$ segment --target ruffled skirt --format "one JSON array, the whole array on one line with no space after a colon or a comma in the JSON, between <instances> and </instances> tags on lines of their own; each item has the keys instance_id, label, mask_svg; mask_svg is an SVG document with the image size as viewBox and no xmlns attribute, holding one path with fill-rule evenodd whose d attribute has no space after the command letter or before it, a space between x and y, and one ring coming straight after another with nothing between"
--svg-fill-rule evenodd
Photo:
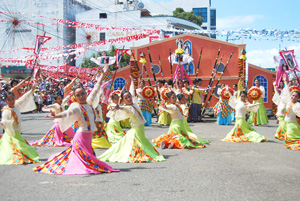
<instances>
[{"instance_id":1,"label":"ruffled skirt","mask_svg":"<svg viewBox=\"0 0 300 201\"><path fill-rule=\"evenodd\" d=\"M184 126L184 121L182 120L178 120L180 121L172 121L170 125L170 127L168 133L162 135L153 140L155 148L156 147L160 147L162 142L164 142L165 146L166 147L167 147L172 144L172 148L177 149L187 149L204 148L205 146L198 140L198 136L189 134L186 130Z\"/></svg>"},{"instance_id":2,"label":"ruffled skirt","mask_svg":"<svg viewBox=\"0 0 300 201\"><path fill-rule=\"evenodd\" d=\"M120 170L115 170L111 167L105 163L97 159L95 155L94 151L91 145L92 137L92 133L88 132L85 133L81 132L77 132L72 142L72 145L62 152L52 156L50 156L47 162L33 169L36 172L49 174L66 175L75 175L92 174L96 174L104 172L107 173L113 172L117 172Z\"/></svg>"},{"instance_id":3,"label":"ruffled skirt","mask_svg":"<svg viewBox=\"0 0 300 201\"><path fill-rule=\"evenodd\" d=\"M158 122L158 124L165 125L170 125L172 121L171 115L165 111L161 112L160 111Z\"/></svg>"},{"instance_id":4,"label":"ruffled skirt","mask_svg":"<svg viewBox=\"0 0 300 201\"><path fill-rule=\"evenodd\" d=\"M223 119L222 113L218 113L217 120L217 124L222 125L231 125L232 117L231 115L228 115L224 118Z\"/></svg>"},{"instance_id":5,"label":"ruffled skirt","mask_svg":"<svg viewBox=\"0 0 300 201\"><path fill-rule=\"evenodd\" d=\"M268 118L266 112L266 110L264 104L262 100L262 98L261 98L257 101L253 101L253 105L254 104L258 102L260 103L259 108L255 114L255 112L251 112L249 118L248 122L251 124L258 125L267 124L268 122Z\"/></svg>"},{"instance_id":6,"label":"ruffled skirt","mask_svg":"<svg viewBox=\"0 0 300 201\"><path fill-rule=\"evenodd\" d=\"M0 165L16 165L21 164L38 163L39 161L39 157L34 147L30 146L27 141L23 138L20 132L16 132L14 137L12 137L6 132L5 132L0 141Z\"/></svg>"},{"instance_id":7,"label":"ruffled skirt","mask_svg":"<svg viewBox=\"0 0 300 201\"><path fill-rule=\"evenodd\" d=\"M231 123L232 118L231 114L233 110L233 108L229 106L228 100L222 99L217 102L217 103L214 107L214 112L217 117L217 124L222 125L230 125Z\"/></svg>"},{"instance_id":8,"label":"ruffled skirt","mask_svg":"<svg viewBox=\"0 0 300 201\"><path fill-rule=\"evenodd\" d=\"M190 128L188 124L187 119L184 119L183 121L184 127L187 132L188 136L191 138L197 139L201 144L209 144L209 141L205 141L200 137L193 133L193 132Z\"/></svg>"},{"instance_id":9,"label":"ruffled skirt","mask_svg":"<svg viewBox=\"0 0 300 201\"><path fill-rule=\"evenodd\" d=\"M286 128L287 126L286 134L285 145L288 149L295 150L300 150L300 127L298 123L292 122L286 122Z\"/></svg>"},{"instance_id":10,"label":"ruffled skirt","mask_svg":"<svg viewBox=\"0 0 300 201\"><path fill-rule=\"evenodd\" d=\"M131 128L131 125L129 119L125 119L125 120L120 121L120 124L122 128Z\"/></svg>"},{"instance_id":11,"label":"ruffled skirt","mask_svg":"<svg viewBox=\"0 0 300 201\"><path fill-rule=\"evenodd\" d=\"M237 117L236 117L236 122L234 127L222 141L233 142L254 142L252 143L266 142L266 138L255 131L256 130L252 128L249 123L245 121L245 118Z\"/></svg>"},{"instance_id":12,"label":"ruffled skirt","mask_svg":"<svg viewBox=\"0 0 300 201\"><path fill-rule=\"evenodd\" d=\"M165 161L165 158L157 152L157 151L148 140L145 136L144 129L144 125L140 125L142 126L133 127L129 130L123 138L115 144L98 158L103 161L113 162L132 163L143 163L156 162Z\"/></svg>"},{"instance_id":13,"label":"ruffled skirt","mask_svg":"<svg viewBox=\"0 0 300 201\"><path fill-rule=\"evenodd\" d=\"M142 114L146 121L147 122L143 125L147 126L150 126L152 123L152 116L150 112L144 111L142 109Z\"/></svg>"},{"instance_id":14,"label":"ruffled skirt","mask_svg":"<svg viewBox=\"0 0 300 201\"><path fill-rule=\"evenodd\" d=\"M97 128L97 132L96 130L93 134L92 141L92 148L97 149L110 148L112 146L110 142L109 141L104 128L103 122L99 122L95 121L95 124Z\"/></svg>"},{"instance_id":15,"label":"ruffled skirt","mask_svg":"<svg viewBox=\"0 0 300 201\"><path fill-rule=\"evenodd\" d=\"M286 118L283 116L279 116L281 117L278 117L279 124L275 134L275 138L280 140L284 140L286 132L286 123L284 119Z\"/></svg>"},{"instance_id":16,"label":"ruffled skirt","mask_svg":"<svg viewBox=\"0 0 300 201\"><path fill-rule=\"evenodd\" d=\"M35 146L49 147L53 147L70 146L71 144L71 142L75 134L74 130L70 127L67 131L63 132L61 130L58 122L55 122L53 126L43 138L37 141L34 141L30 143L30 145Z\"/></svg>"},{"instance_id":17,"label":"ruffled skirt","mask_svg":"<svg viewBox=\"0 0 300 201\"><path fill-rule=\"evenodd\" d=\"M121 127L119 122L112 118L111 117L109 121L106 125L105 131L108 137L108 139L111 143L115 143L119 141L126 133L125 132Z\"/></svg>"}]
</instances>

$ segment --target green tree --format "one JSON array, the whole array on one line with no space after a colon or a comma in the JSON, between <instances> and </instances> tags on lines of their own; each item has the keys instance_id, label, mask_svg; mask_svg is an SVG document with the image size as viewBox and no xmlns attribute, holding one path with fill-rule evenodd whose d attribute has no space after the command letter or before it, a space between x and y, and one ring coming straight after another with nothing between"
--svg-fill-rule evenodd
<instances>
[{"instance_id":1,"label":"green tree","mask_svg":"<svg viewBox=\"0 0 300 201\"><path fill-rule=\"evenodd\" d=\"M184 19L195 23L201 26L203 21L203 18L201 16L197 16L191 11L192 12L187 12L182 8L176 8L173 12L173 16L176 17Z\"/></svg>"}]
</instances>

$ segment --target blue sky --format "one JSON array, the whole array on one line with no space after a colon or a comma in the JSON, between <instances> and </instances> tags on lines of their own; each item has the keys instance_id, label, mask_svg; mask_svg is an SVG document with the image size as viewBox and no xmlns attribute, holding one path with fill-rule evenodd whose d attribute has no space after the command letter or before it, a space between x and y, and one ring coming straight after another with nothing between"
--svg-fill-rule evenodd
<instances>
[{"instance_id":1,"label":"blue sky","mask_svg":"<svg viewBox=\"0 0 300 201\"><path fill-rule=\"evenodd\" d=\"M262 29L298 30L300 30L300 23L297 21L300 20L300 14L299 9L300 5L300 1L292 0L278 1L280 0L250 0L246 1L226 0L211 0L211 7L217 9L217 29L234 30L241 28ZM243 43L247 44L247 52L248 62L264 67L276 67L272 57L278 55L279 45L283 50L284 48L291 49L295 49L296 59L300 60L300 42L294 41L274 41L266 40L262 36L260 40L247 39L243 39ZM194 7L198 7L201 0L192 0L184 1L189 3L183 4L182 0L144 0L146 7L149 7L152 14L163 14L162 12L169 14L177 7L182 7L187 11ZM239 39L238 41L228 41L235 43L242 43ZM226 40L226 38L219 37L216 39Z\"/></svg>"}]
</instances>

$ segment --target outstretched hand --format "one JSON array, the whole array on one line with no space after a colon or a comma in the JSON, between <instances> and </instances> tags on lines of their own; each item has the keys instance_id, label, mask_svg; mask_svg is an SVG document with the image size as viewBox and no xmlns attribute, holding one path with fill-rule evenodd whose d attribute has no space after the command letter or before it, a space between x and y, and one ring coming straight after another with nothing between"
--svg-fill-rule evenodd
<instances>
[{"instance_id":1,"label":"outstretched hand","mask_svg":"<svg viewBox=\"0 0 300 201\"><path fill-rule=\"evenodd\" d=\"M55 118L56 116L54 111L50 110L50 115L46 115L45 118Z\"/></svg>"}]
</instances>

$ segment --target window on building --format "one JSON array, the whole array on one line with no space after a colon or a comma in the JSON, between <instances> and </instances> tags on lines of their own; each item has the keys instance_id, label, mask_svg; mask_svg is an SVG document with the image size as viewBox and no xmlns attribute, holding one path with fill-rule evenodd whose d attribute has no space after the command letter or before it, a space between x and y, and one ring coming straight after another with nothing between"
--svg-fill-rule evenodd
<instances>
[{"instance_id":1,"label":"window on building","mask_svg":"<svg viewBox=\"0 0 300 201\"><path fill-rule=\"evenodd\" d=\"M101 32L99 35L99 41L101 41L105 40L106 35L105 32Z\"/></svg>"},{"instance_id":2,"label":"window on building","mask_svg":"<svg viewBox=\"0 0 300 201\"><path fill-rule=\"evenodd\" d=\"M104 19L107 18L107 13L100 13L99 16L100 19Z\"/></svg>"},{"instance_id":3,"label":"window on building","mask_svg":"<svg viewBox=\"0 0 300 201\"><path fill-rule=\"evenodd\" d=\"M203 23L206 23L207 21L207 8L193 8L193 13L197 16L201 16L203 19Z\"/></svg>"},{"instance_id":4,"label":"window on building","mask_svg":"<svg viewBox=\"0 0 300 201\"><path fill-rule=\"evenodd\" d=\"M188 67L188 64L184 64L184 69L186 70L187 74L191 75L196 73L194 71L194 66L192 62L191 61Z\"/></svg>"},{"instance_id":5,"label":"window on building","mask_svg":"<svg viewBox=\"0 0 300 201\"><path fill-rule=\"evenodd\" d=\"M211 26L216 26L216 10L211 10L210 13L211 19L210 17L211 22Z\"/></svg>"},{"instance_id":6,"label":"window on building","mask_svg":"<svg viewBox=\"0 0 300 201\"><path fill-rule=\"evenodd\" d=\"M114 82L114 90L117 90L118 87L121 87L121 89L124 87L125 83L125 79L121 78L116 78Z\"/></svg>"},{"instance_id":7,"label":"window on building","mask_svg":"<svg viewBox=\"0 0 300 201\"><path fill-rule=\"evenodd\" d=\"M212 38L216 38L216 34L211 34L210 37ZM217 29L215 28L211 28L212 31L215 31Z\"/></svg>"},{"instance_id":8,"label":"window on building","mask_svg":"<svg viewBox=\"0 0 300 201\"><path fill-rule=\"evenodd\" d=\"M259 80L260 84L260 86L263 86L265 90L265 94L263 98L263 102L267 102L267 98L268 90L267 92L268 85L266 77L265 77L261 75L257 76L256 76L253 81L253 86L255 86L254 82L257 78Z\"/></svg>"}]
</instances>

